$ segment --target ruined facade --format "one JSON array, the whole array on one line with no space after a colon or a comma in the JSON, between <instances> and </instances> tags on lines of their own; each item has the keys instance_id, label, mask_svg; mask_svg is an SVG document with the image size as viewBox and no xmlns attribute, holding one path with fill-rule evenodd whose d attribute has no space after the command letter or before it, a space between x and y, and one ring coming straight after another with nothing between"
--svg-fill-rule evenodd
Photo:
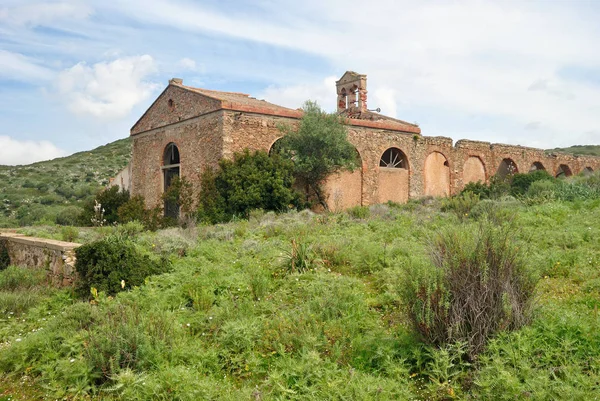
<instances>
[{"instance_id":1,"label":"ruined facade","mask_svg":"<svg viewBox=\"0 0 600 401\"><path fill-rule=\"evenodd\" d=\"M465 140L461 140L454 144L450 138L422 136L418 125L385 116L367 108L367 76L347 71L336 84L337 112L345 118L349 139L359 154L362 167L353 172L344 172L331 176L326 186L329 207L335 210L390 201L401 202L424 196L447 196L458 193L468 182L488 182L492 176L543 169L556 176L591 172L600 169L600 158L562 154L548 155L540 149ZM131 165L131 190L134 195L143 195L149 208L161 203L161 196L173 176L182 176L199 187L200 171L209 166L215 167L221 158L231 158L234 153L245 149L269 151L282 134L279 127L284 124L295 126L302 115L302 111L290 109L253 98L246 94L215 91L184 86L181 79L172 79L167 87L130 131L133 141L133 155Z\"/></svg>"}]
</instances>

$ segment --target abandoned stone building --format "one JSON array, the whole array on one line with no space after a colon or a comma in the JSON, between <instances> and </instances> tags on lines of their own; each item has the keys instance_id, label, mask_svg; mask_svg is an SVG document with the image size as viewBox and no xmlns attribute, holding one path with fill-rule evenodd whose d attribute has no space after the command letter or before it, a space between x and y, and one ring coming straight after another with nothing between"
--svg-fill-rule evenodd
<instances>
[{"instance_id":1,"label":"abandoned stone building","mask_svg":"<svg viewBox=\"0 0 600 401\"><path fill-rule=\"evenodd\" d=\"M600 158L546 153L540 149L459 139L454 146L451 138L421 136L421 130L417 125L383 115L367 108L367 76L348 71L336 82L337 112L345 118L350 142L355 146L363 167L352 172L343 172L330 177L326 186L329 207L335 210L390 201L403 203L410 199L425 196L447 196L457 193L469 182L488 182L493 175L544 169L556 176L593 172L600 168ZM282 134L279 128L282 124L296 125L302 115L302 111L280 106L239 93L216 91L185 86L181 79L172 79L167 87L131 129L133 141L133 155L129 171L132 195L143 195L149 207L160 204L162 194L174 176L183 176L198 187L200 172L208 166L216 166L220 158L231 158L234 153L245 149L269 151Z\"/></svg>"}]
</instances>

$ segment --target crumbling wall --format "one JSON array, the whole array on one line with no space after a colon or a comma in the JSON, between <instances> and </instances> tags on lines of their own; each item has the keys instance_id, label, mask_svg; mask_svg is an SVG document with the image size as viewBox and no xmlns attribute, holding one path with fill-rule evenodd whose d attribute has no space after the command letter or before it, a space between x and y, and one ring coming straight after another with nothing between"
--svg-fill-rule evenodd
<instances>
[{"instance_id":1,"label":"crumbling wall","mask_svg":"<svg viewBox=\"0 0 600 401\"><path fill-rule=\"evenodd\" d=\"M76 278L75 263L75 250L80 244L30 237L26 237L22 235L13 233L0 233L0 243L6 247L12 265L45 270L51 282L57 285L71 285Z\"/></svg>"}]
</instances>

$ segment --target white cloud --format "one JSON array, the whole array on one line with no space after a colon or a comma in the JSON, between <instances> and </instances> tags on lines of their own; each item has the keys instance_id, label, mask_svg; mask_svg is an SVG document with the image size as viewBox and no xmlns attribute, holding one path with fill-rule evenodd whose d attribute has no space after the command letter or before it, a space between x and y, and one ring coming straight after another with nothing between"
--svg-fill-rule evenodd
<instances>
[{"instance_id":1,"label":"white cloud","mask_svg":"<svg viewBox=\"0 0 600 401\"><path fill-rule=\"evenodd\" d=\"M0 7L0 23L4 23L14 25L28 25L32 26L50 23L56 21L78 19L86 19L92 14L93 10L90 6L80 1L73 1L67 2L63 1L53 2L30 2L21 1L10 6Z\"/></svg>"},{"instance_id":2,"label":"white cloud","mask_svg":"<svg viewBox=\"0 0 600 401\"><path fill-rule=\"evenodd\" d=\"M49 79L52 75L52 71L38 64L36 61L21 54L2 50L0 50L0 77L23 82L45 80Z\"/></svg>"},{"instance_id":3,"label":"white cloud","mask_svg":"<svg viewBox=\"0 0 600 401\"><path fill-rule=\"evenodd\" d=\"M48 141L20 140L14 139L9 136L0 135L0 165L8 165L29 164L39 161L51 159L59 157L66 156L66 152Z\"/></svg>"},{"instance_id":4,"label":"white cloud","mask_svg":"<svg viewBox=\"0 0 600 401\"><path fill-rule=\"evenodd\" d=\"M146 22L191 32L211 32L318 55L328 61L339 75L348 69L367 74L371 83L369 107L380 107L388 114L398 106L422 113L420 117L400 114L399 118L411 121L424 116L449 131L465 131L463 127L453 127L452 117L466 119L471 116L490 120L489 140L506 140L526 144L539 143L540 131L525 130L525 125L532 121L539 121L549 146L573 143L590 137L584 134L600 125L600 114L592 105L600 104L600 87L567 80L558 73L562 68L574 65L600 71L600 52L594 52L599 38L598 11L572 2L485 2L474 0L459 2L408 2L384 0L369 5L357 0L314 0L277 2L277 8L268 0L257 2L255 6L264 12L234 13L183 0L156 0L150 1L130 0L119 10ZM283 82L266 88L263 97L296 108L302 99L315 98L327 106L336 98L332 88L324 92L320 81L313 78L312 85ZM430 123L421 121L422 133L445 135L443 131L431 132ZM528 89L535 82L541 82L537 91ZM338 12L342 10L360 10L360 14ZM518 131L505 131L514 126L523 127Z\"/></svg>"},{"instance_id":5,"label":"white cloud","mask_svg":"<svg viewBox=\"0 0 600 401\"><path fill-rule=\"evenodd\" d=\"M335 94L335 82L338 78L331 76L319 82L308 82L303 84L287 86L278 86L272 85L268 87L262 92L255 97L262 98L270 102L294 109L301 107L305 101L310 100L315 101L324 109L328 111L335 110L336 95Z\"/></svg>"},{"instance_id":6,"label":"white cloud","mask_svg":"<svg viewBox=\"0 0 600 401\"><path fill-rule=\"evenodd\" d=\"M117 119L129 115L133 107L151 97L157 88L156 84L146 79L157 71L155 62L150 55L121 58L110 62L102 62L89 66L83 62L61 72L57 81L57 88L63 99L68 105L70 111L76 114L89 115L104 119Z\"/></svg>"},{"instance_id":7,"label":"white cloud","mask_svg":"<svg viewBox=\"0 0 600 401\"><path fill-rule=\"evenodd\" d=\"M196 62L192 59L185 57L186 58L182 58L179 62L179 65L183 68L189 70L196 70Z\"/></svg>"}]
</instances>

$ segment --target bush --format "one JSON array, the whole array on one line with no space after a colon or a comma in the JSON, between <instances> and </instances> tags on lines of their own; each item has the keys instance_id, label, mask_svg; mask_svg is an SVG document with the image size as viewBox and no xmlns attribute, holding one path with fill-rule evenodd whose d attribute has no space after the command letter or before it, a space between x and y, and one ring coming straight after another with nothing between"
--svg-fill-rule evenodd
<instances>
[{"instance_id":1,"label":"bush","mask_svg":"<svg viewBox=\"0 0 600 401\"><path fill-rule=\"evenodd\" d=\"M59 211L56 217L56 224L66 226L76 226L80 221L80 216L83 212L82 208L75 206L68 206ZM86 224L89 225L89 222Z\"/></svg>"},{"instance_id":2,"label":"bush","mask_svg":"<svg viewBox=\"0 0 600 401\"><path fill-rule=\"evenodd\" d=\"M137 195L132 197L125 203L119 207L117 212L119 223L123 224L136 221L142 223L145 229L152 231L155 231L165 225L162 207L158 206L152 209L146 209L144 197L140 195Z\"/></svg>"},{"instance_id":3,"label":"bush","mask_svg":"<svg viewBox=\"0 0 600 401\"><path fill-rule=\"evenodd\" d=\"M260 209L267 211L283 211L299 205L299 195L291 188L294 182L293 173L293 166L291 161L284 159L277 155L269 156L266 152L258 151L250 153L247 149L244 153L235 153L233 160L222 160L219 164L219 171L215 173L209 170L205 171L202 176L202 187L199 198L199 205L198 212L199 220L211 223L216 223L229 220L235 216L247 218L251 210Z\"/></svg>"},{"instance_id":4,"label":"bush","mask_svg":"<svg viewBox=\"0 0 600 401\"><path fill-rule=\"evenodd\" d=\"M76 249L76 261L75 268L79 275L76 290L80 296L89 296L92 287L111 295L120 291L141 285L146 277L166 271L169 263L164 259L158 261L139 252L131 241L114 237L108 237L101 240L82 245Z\"/></svg>"},{"instance_id":5,"label":"bush","mask_svg":"<svg viewBox=\"0 0 600 401\"><path fill-rule=\"evenodd\" d=\"M62 241L71 242L76 242L79 237L79 229L75 227L67 226L63 227L62 227L60 232Z\"/></svg>"},{"instance_id":6,"label":"bush","mask_svg":"<svg viewBox=\"0 0 600 401\"><path fill-rule=\"evenodd\" d=\"M547 171L543 170L537 170L525 174L523 173L518 173L513 175L511 181L511 195L516 196L524 195L528 190L531 185L535 182L542 181L549 181L551 182L555 180Z\"/></svg>"},{"instance_id":7,"label":"bush","mask_svg":"<svg viewBox=\"0 0 600 401\"><path fill-rule=\"evenodd\" d=\"M45 281L46 277L46 272L38 269L30 269L14 266L11 266L0 272L0 291L13 291L19 289L29 289Z\"/></svg>"},{"instance_id":8,"label":"bush","mask_svg":"<svg viewBox=\"0 0 600 401\"><path fill-rule=\"evenodd\" d=\"M467 191L463 191L461 195L442 199L442 205L441 210L445 212L452 211L457 215L460 220L462 220L469 216L472 209L479 203L480 199L480 195Z\"/></svg>"},{"instance_id":9,"label":"bush","mask_svg":"<svg viewBox=\"0 0 600 401\"><path fill-rule=\"evenodd\" d=\"M118 222L118 209L130 199L130 195L128 191L120 191L119 187L113 186L98 193L94 199L85 203L82 214L80 215L79 222L81 225L88 226L92 225L92 219L95 215L94 207L96 202L101 205L101 207L104 211L104 219L106 220L106 224L112 224Z\"/></svg>"},{"instance_id":10,"label":"bush","mask_svg":"<svg viewBox=\"0 0 600 401\"><path fill-rule=\"evenodd\" d=\"M535 281L527 270L519 248L512 239L515 233L511 225L498 225L485 221L476 229L467 226L445 230L435 238L430 248L431 259L435 268L413 268L406 281L404 296L415 328L427 341L435 345L461 342L467 344L467 353L472 359L483 350L488 340L499 331L518 328L528 321Z\"/></svg>"}]
</instances>

